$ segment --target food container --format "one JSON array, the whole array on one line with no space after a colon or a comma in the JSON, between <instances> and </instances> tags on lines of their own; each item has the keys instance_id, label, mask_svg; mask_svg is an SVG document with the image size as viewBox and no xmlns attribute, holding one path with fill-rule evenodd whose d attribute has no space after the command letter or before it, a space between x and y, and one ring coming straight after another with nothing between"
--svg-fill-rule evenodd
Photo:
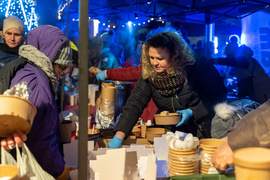
<instances>
[{"instance_id":1,"label":"food container","mask_svg":"<svg viewBox=\"0 0 270 180\"><path fill-rule=\"evenodd\" d=\"M134 126L130 134L131 135L133 135L137 137L140 137L141 129L140 128L135 126L135 128Z\"/></svg>"},{"instance_id":2,"label":"food container","mask_svg":"<svg viewBox=\"0 0 270 180\"><path fill-rule=\"evenodd\" d=\"M19 97L18 96L8 95L0 95L0 107L1 105L0 112L0 137L5 137L12 136L16 131L18 129L22 130L26 134L30 132L31 127L35 116L37 112L36 108L27 100Z\"/></svg>"},{"instance_id":3,"label":"food container","mask_svg":"<svg viewBox=\"0 0 270 180\"><path fill-rule=\"evenodd\" d=\"M270 178L270 149L257 147L248 147L250 148L245 148L239 149L234 152L234 159L235 165L236 179L239 180L250 180L248 179L269 180Z\"/></svg>"},{"instance_id":4,"label":"food container","mask_svg":"<svg viewBox=\"0 0 270 180\"><path fill-rule=\"evenodd\" d=\"M17 166L13 165L0 165L0 179L3 179L14 180L18 179L19 168Z\"/></svg>"},{"instance_id":5,"label":"food container","mask_svg":"<svg viewBox=\"0 0 270 180\"><path fill-rule=\"evenodd\" d=\"M155 124L158 125L175 125L179 123L180 114L176 113L170 113L167 115L158 114L154 115L155 119Z\"/></svg>"},{"instance_id":6,"label":"food container","mask_svg":"<svg viewBox=\"0 0 270 180\"><path fill-rule=\"evenodd\" d=\"M146 139L151 142L153 142L155 137L162 137L163 134L165 134L170 131L170 130L163 128L158 128L152 127L154 128L147 128L146 133Z\"/></svg>"},{"instance_id":7,"label":"food container","mask_svg":"<svg viewBox=\"0 0 270 180\"><path fill-rule=\"evenodd\" d=\"M205 139L200 140L199 151L200 156L201 156L199 172L201 173L199 174L208 174L209 172L213 173L217 173L217 170L215 169L213 164L211 163L212 157L217 147L221 146L221 145L225 144L225 141L221 140L222 139L207 138Z\"/></svg>"},{"instance_id":8,"label":"food container","mask_svg":"<svg viewBox=\"0 0 270 180\"><path fill-rule=\"evenodd\" d=\"M72 121L68 120L64 120L61 124L61 139L62 143L70 142L71 141L72 127Z\"/></svg>"}]
</instances>

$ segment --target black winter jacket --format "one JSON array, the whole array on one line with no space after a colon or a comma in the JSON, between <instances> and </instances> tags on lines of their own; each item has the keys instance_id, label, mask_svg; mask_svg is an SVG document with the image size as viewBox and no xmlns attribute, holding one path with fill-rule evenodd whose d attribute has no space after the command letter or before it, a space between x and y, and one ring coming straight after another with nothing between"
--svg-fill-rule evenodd
<instances>
[{"instance_id":1,"label":"black winter jacket","mask_svg":"<svg viewBox=\"0 0 270 180\"><path fill-rule=\"evenodd\" d=\"M162 96L149 80L143 80L141 76L127 101L123 111L114 129L114 132L121 131L125 133L127 137L138 120L144 109L152 97L156 105L160 111L169 111L170 113L189 108L193 110L193 116L187 123L176 129L175 126L170 127L172 131L177 130L197 135L198 128L202 131L204 137L211 137L210 132L211 120L215 114L213 107L218 103L225 101L227 92L224 84L218 72L211 62L207 60L204 56L196 54L195 56L196 60L195 64L186 68L188 80L187 84L183 86L183 88L180 93L175 96L168 97Z\"/></svg>"}]
</instances>

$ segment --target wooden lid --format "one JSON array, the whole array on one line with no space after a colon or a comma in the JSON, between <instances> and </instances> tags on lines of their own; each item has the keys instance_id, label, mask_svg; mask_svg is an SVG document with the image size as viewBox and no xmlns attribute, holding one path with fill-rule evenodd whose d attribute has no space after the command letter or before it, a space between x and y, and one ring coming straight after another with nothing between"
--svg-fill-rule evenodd
<instances>
[{"instance_id":1,"label":"wooden lid","mask_svg":"<svg viewBox=\"0 0 270 180\"><path fill-rule=\"evenodd\" d=\"M248 147L250 148L245 148L239 149L234 152L234 161L236 165L249 168L256 169L270 169L270 149L257 147Z\"/></svg>"}]
</instances>

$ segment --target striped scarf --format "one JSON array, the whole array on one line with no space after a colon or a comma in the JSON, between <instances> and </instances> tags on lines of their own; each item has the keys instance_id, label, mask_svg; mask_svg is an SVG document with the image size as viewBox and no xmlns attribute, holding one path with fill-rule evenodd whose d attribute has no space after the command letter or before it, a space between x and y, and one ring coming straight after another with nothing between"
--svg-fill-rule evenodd
<instances>
[{"instance_id":1,"label":"striped scarf","mask_svg":"<svg viewBox=\"0 0 270 180\"><path fill-rule=\"evenodd\" d=\"M181 91L185 81L183 77L182 77L177 73L169 74L165 72L166 73L160 73L156 76L154 78L152 81L152 83L158 91L159 91L161 95L168 96L174 95Z\"/></svg>"}]
</instances>

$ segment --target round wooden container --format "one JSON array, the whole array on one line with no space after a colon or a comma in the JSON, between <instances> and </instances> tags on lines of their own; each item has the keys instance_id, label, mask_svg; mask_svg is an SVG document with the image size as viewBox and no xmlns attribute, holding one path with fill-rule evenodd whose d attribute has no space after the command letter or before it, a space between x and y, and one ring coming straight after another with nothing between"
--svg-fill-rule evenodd
<instances>
[{"instance_id":1,"label":"round wooden container","mask_svg":"<svg viewBox=\"0 0 270 180\"><path fill-rule=\"evenodd\" d=\"M0 165L0 179L5 178L10 180L14 180L18 179L19 168L17 166L13 165Z\"/></svg>"},{"instance_id":2,"label":"round wooden container","mask_svg":"<svg viewBox=\"0 0 270 180\"><path fill-rule=\"evenodd\" d=\"M251 147L249 148L245 148L236 150L234 153L235 171L237 180L247 180L252 179L265 180L269 180L270 176L270 149L257 147Z\"/></svg>"},{"instance_id":3,"label":"round wooden container","mask_svg":"<svg viewBox=\"0 0 270 180\"><path fill-rule=\"evenodd\" d=\"M158 114L154 115L155 119L155 124L158 125L175 125L179 123L179 120L180 114L176 113L169 113L169 115L164 115Z\"/></svg>"},{"instance_id":4,"label":"round wooden container","mask_svg":"<svg viewBox=\"0 0 270 180\"><path fill-rule=\"evenodd\" d=\"M0 107L1 105L0 112L0 137L5 137L12 136L16 131L18 129L22 130L26 134L30 132L31 127L35 116L37 112L36 108L29 101L25 99L23 99L17 96L9 95L0 95Z\"/></svg>"}]
</instances>

